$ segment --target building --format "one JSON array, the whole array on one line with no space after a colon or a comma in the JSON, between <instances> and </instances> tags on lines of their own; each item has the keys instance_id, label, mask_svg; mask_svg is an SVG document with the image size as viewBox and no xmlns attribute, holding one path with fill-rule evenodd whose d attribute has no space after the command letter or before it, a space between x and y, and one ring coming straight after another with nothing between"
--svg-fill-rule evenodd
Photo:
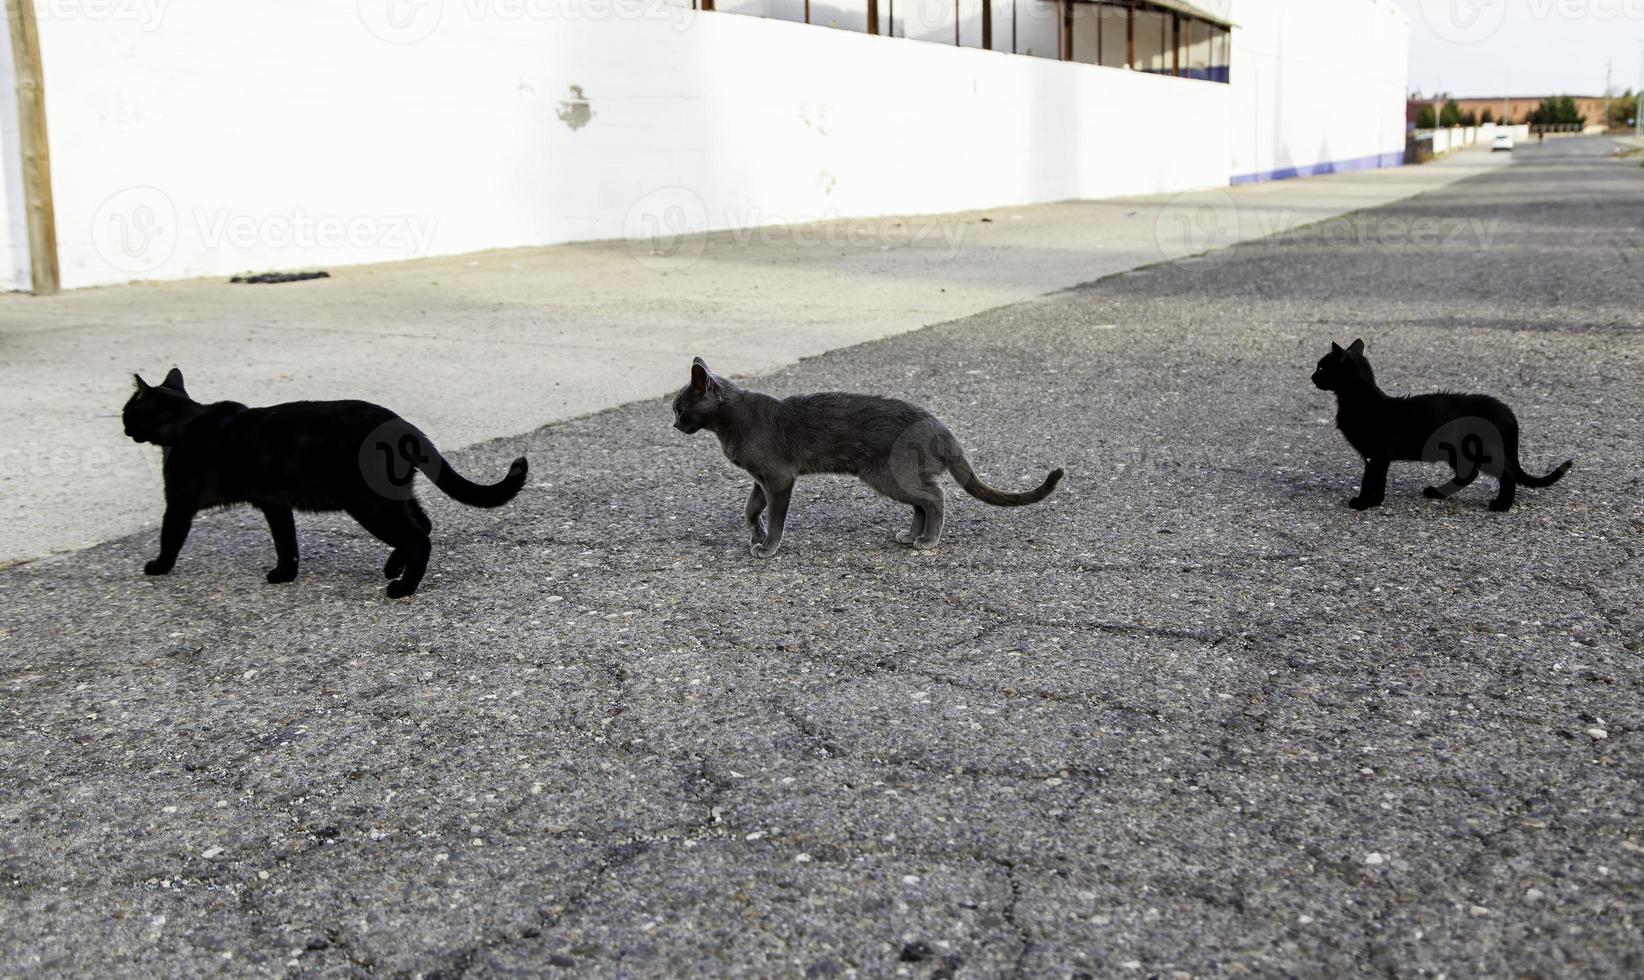
<instances>
[{"instance_id":1,"label":"building","mask_svg":"<svg viewBox=\"0 0 1644 980\"><path fill-rule=\"evenodd\" d=\"M43 99L28 85L0 88L0 154L7 186L0 198L0 281L24 289L54 259L63 287L393 260L486 249L721 230L834 218L927 213L1178 191L1402 162L1409 21L1393 0L448 0L171 0L76 6L72 17L41 4L33 47L16 6L6 8L20 63L0 67L0 77L40 77ZM55 248L30 247L54 212Z\"/></svg>"},{"instance_id":2,"label":"building","mask_svg":"<svg viewBox=\"0 0 1644 980\"><path fill-rule=\"evenodd\" d=\"M1447 102L1455 102L1458 111L1464 115L1471 112L1481 123L1488 112L1491 121L1516 125L1529 123L1532 115L1548 96L1522 97L1483 97L1455 98L1445 96L1429 99L1412 99L1408 101L1406 119L1410 126L1415 126L1422 108L1431 106L1436 115ZM1571 96L1587 126L1606 125L1610 100L1602 96Z\"/></svg>"}]
</instances>

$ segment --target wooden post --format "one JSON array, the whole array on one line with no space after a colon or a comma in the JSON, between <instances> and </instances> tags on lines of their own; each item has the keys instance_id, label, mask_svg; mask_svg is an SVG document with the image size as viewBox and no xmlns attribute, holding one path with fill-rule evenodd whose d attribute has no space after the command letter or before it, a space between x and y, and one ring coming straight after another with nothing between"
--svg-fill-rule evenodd
<instances>
[{"instance_id":1,"label":"wooden post","mask_svg":"<svg viewBox=\"0 0 1644 980\"><path fill-rule=\"evenodd\" d=\"M878 5L877 0L867 0L867 32L870 36L879 34L878 27Z\"/></svg>"},{"instance_id":2,"label":"wooden post","mask_svg":"<svg viewBox=\"0 0 1644 980\"><path fill-rule=\"evenodd\" d=\"M992 50L992 13L991 0L982 0L981 6L982 14L982 48L988 50Z\"/></svg>"},{"instance_id":3,"label":"wooden post","mask_svg":"<svg viewBox=\"0 0 1644 980\"><path fill-rule=\"evenodd\" d=\"M1135 35L1136 23L1135 19L1136 11L1134 0L1127 6L1126 67L1130 69L1136 69L1136 40Z\"/></svg>"},{"instance_id":4,"label":"wooden post","mask_svg":"<svg viewBox=\"0 0 1644 980\"><path fill-rule=\"evenodd\" d=\"M1096 19L1096 54L1093 64L1102 65L1105 50L1103 33L1104 29L1105 15L1103 6L1099 4L1093 9L1093 15Z\"/></svg>"},{"instance_id":5,"label":"wooden post","mask_svg":"<svg viewBox=\"0 0 1644 980\"><path fill-rule=\"evenodd\" d=\"M42 69L35 8L32 0L7 0L17 93L23 190L29 241L32 288L34 295L54 295L60 290L60 279Z\"/></svg>"},{"instance_id":6,"label":"wooden post","mask_svg":"<svg viewBox=\"0 0 1644 980\"><path fill-rule=\"evenodd\" d=\"M1177 76L1181 76L1181 19L1179 15L1173 13L1170 21L1172 54L1172 73Z\"/></svg>"},{"instance_id":7,"label":"wooden post","mask_svg":"<svg viewBox=\"0 0 1644 980\"><path fill-rule=\"evenodd\" d=\"M1059 34L1059 59L1063 61L1073 61L1073 13L1072 0L1060 0L1061 14Z\"/></svg>"}]
</instances>

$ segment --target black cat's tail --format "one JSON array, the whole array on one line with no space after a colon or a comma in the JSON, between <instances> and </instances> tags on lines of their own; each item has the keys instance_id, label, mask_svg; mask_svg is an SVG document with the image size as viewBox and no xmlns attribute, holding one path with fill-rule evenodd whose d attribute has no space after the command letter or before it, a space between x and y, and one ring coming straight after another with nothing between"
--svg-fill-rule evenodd
<instances>
[{"instance_id":1,"label":"black cat's tail","mask_svg":"<svg viewBox=\"0 0 1644 980\"><path fill-rule=\"evenodd\" d=\"M526 457L519 457L514 460L504 478L495 484L485 485L477 484L464 477L435 450L418 467L440 490L453 499L465 505L484 508L499 507L511 501L524 485L528 470Z\"/></svg>"},{"instance_id":2,"label":"black cat's tail","mask_svg":"<svg viewBox=\"0 0 1644 980\"><path fill-rule=\"evenodd\" d=\"M1514 476L1520 484L1534 488L1541 488L1550 486L1559 481L1573 466L1573 460L1567 460L1545 476L1537 477L1526 473L1518 461L1514 459L1513 466Z\"/></svg>"},{"instance_id":3,"label":"black cat's tail","mask_svg":"<svg viewBox=\"0 0 1644 980\"><path fill-rule=\"evenodd\" d=\"M962 452L955 452L946 462L951 473L967 493L988 504L1003 507L1014 507L1030 505L1043 500L1052 493L1064 475L1064 470L1060 468L1053 470L1039 487L1031 491L1018 493L1005 492L990 487L979 478L969 464Z\"/></svg>"}]
</instances>

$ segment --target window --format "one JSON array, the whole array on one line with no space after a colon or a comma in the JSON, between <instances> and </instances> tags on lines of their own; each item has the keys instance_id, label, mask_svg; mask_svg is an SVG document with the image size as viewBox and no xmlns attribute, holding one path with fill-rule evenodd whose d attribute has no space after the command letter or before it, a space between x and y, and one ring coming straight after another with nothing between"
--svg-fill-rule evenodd
<instances>
[{"instance_id":1,"label":"window","mask_svg":"<svg viewBox=\"0 0 1644 980\"><path fill-rule=\"evenodd\" d=\"M1078 62L1218 82L1230 80L1230 27L1209 18L1187 0L680 0L700 9L800 22L858 32L871 32L900 38Z\"/></svg>"}]
</instances>

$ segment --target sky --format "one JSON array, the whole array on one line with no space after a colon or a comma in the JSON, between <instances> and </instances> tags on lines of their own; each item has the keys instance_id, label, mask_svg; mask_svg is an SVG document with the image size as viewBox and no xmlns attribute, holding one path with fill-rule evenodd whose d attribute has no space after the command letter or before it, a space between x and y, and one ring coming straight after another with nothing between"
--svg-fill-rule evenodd
<instances>
[{"instance_id":1,"label":"sky","mask_svg":"<svg viewBox=\"0 0 1644 980\"><path fill-rule=\"evenodd\" d=\"M1615 92L1644 87L1644 0L1394 0L1411 15L1410 89L1427 95L1447 93L1460 97L1494 96L1603 95L1608 64Z\"/></svg>"}]
</instances>

